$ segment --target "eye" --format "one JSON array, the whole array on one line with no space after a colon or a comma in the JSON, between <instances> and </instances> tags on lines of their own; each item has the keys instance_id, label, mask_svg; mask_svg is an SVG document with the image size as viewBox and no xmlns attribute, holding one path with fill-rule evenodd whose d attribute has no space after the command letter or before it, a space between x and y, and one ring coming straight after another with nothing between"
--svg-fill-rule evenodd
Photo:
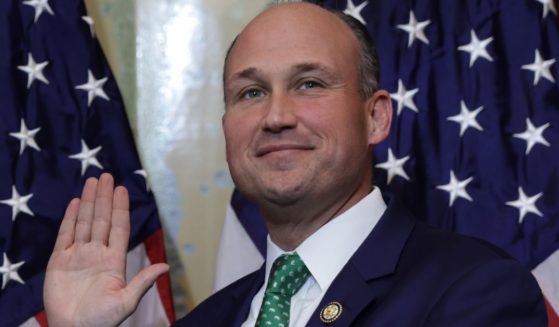
<instances>
[{"instance_id":1,"label":"eye","mask_svg":"<svg viewBox=\"0 0 559 327\"><path fill-rule=\"evenodd\" d=\"M322 84L316 81L312 80L306 80L301 83L299 88L304 90L307 89L317 88L318 87L322 87Z\"/></svg>"},{"instance_id":2,"label":"eye","mask_svg":"<svg viewBox=\"0 0 559 327\"><path fill-rule=\"evenodd\" d=\"M241 95L241 98L244 99L250 99L259 97L263 96L263 91L259 89L253 89L255 88L244 91Z\"/></svg>"}]
</instances>

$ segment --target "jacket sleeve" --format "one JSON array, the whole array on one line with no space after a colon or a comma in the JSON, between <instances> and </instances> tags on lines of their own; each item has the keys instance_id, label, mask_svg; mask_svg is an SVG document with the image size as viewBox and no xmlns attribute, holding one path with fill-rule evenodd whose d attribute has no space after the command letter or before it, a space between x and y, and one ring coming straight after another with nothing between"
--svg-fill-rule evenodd
<instances>
[{"instance_id":1,"label":"jacket sleeve","mask_svg":"<svg viewBox=\"0 0 559 327\"><path fill-rule=\"evenodd\" d=\"M502 259L482 264L464 273L455 280L435 303L428 316L425 326L503 326L510 327L517 326L522 327L529 326L534 327L547 326L547 319L545 306L542 293L534 277L524 268L520 264L513 260Z\"/></svg>"}]
</instances>

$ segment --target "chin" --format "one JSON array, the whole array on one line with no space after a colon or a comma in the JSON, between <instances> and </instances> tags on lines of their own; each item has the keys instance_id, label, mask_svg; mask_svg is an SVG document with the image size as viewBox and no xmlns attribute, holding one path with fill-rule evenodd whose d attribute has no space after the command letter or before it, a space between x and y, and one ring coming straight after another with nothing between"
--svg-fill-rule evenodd
<instances>
[{"instance_id":1,"label":"chin","mask_svg":"<svg viewBox=\"0 0 559 327\"><path fill-rule=\"evenodd\" d=\"M264 197L263 196L261 200L265 201L268 205L272 204L276 206L286 207L291 206L296 204L300 198L300 197L293 196L292 194L285 195L285 194L280 195L276 194L273 195Z\"/></svg>"},{"instance_id":2,"label":"chin","mask_svg":"<svg viewBox=\"0 0 559 327\"><path fill-rule=\"evenodd\" d=\"M258 196L260 201L264 201L268 204L272 204L280 206L290 206L295 204L305 196L305 192L300 184L294 185L285 185L270 187L263 189Z\"/></svg>"},{"instance_id":3,"label":"chin","mask_svg":"<svg viewBox=\"0 0 559 327\"><path fill-rule=\"evenodd\" d=\"M246 177L234 179L234 182L242 193L255 203L262 207L271 205L284 206L288 206L296 204L299 200L303 198L307 195L309 187L307 180L301 172L294 172L288 173L284 172L276 173L261 174L260 176L250 176L244 175L239 177Z\"/></svg>"}]
</instances>

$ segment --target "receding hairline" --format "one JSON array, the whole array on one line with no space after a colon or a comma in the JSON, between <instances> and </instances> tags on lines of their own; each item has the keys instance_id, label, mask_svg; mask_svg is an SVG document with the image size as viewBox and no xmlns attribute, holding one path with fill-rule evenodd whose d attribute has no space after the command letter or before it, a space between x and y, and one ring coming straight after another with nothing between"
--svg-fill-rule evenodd
<instances>
[{"instance_id":1,"label":"receding hairline","mask_svg":"<svg viewBox=\"0 0 559 327\"><path fill-rule=\"evenodd\" d=\"M289 2L285 3L273 3L269 5L261 12L256 16L244 27L242 31L237 34L226 51L223 67L222 81L224 90L224 101L225 99L225 87L227 72L231 55L239 39L245 30L250 27L253 23L271 11L286 7L305 7L317 9L322 12L336 19L346 30L353 39L355 45L356 45L359 56L362 51L361 48L360 43L350 26L340 17L333 12L333 10L322 7L313 3L303 2Z\"/></svg>"},{"instance_id":2,"label":"receding hairline","mask_svg":"<svg viewBox=\"0 0 559 327\"><path fill-rule=\"evenodd\" d=\"M317 10L335 18L343 27L347 29L347 32L353 36L356 42L358 42L354 34L351 29L346 22L345 22L330 9L324 8L320 6L313 3L303 2L287 2L285 3L272 3L266 6L266 8L253 18L235 37L228 48L225 55L223 72L227 71L226 70L228 61L229 61L230 55L234 48L238 40L247 29L255 22L261 19L261 17L267 14L272 11L283 8L292 7L302 7L313 8L313 10Z\"/></svg>"}]
</instances>

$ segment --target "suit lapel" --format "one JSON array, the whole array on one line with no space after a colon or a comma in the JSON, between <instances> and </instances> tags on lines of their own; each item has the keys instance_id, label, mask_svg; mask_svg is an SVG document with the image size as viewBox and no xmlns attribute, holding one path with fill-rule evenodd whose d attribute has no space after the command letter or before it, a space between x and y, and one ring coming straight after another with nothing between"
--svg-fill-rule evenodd
<instances>
[{"instance_id":1,"label":"suit lapel","mask_svg":"<svg viewBox=\"0 0 559 327\"><path fill-rule=\"evenodd\" d=\"M261 288L265 278L265 262L256 272L246 277L248 279L231 292L232 305L228 308L219 308L225 312L229 312L225 321L221 326L241 326L243 322L247 319L252 301L252 300L256 294Z\"/></svg>"},{"instance_id":2,"label":"suit lapel","mask_svg":"<svg viewBox=\"0 0 559 327\"><path fill-rule=\"evenodd\" d=\"M320 304L309 320L307 326L322 326L326 325L319 319L322 309L332 302L337 302L341 304L343 309L340 317L328 325L332 326L350 326L360 312L367 306L374 305L375 299L386 293L392 284L391 279L383 278L392 274L396 268L399 259L406 242L415 224L414 219L405 211L396 205L394 200L391 200L387 209L373 230L335 279L327 291Z\"/></svg>"},{"instance_id":3,"label":"suit lapel","mask_svg":"<svg viewBox=\"0 0 559 327\"><path fill-rule=\"evenodd\" d=\"M251 304L253 298L263 284L265 271L265 264L260 269L246 276L223 289L212 296L184 319L179 320L174 326L213 326L211 327L240 326L247 319Z\"/></svg>"}]
</instances>

